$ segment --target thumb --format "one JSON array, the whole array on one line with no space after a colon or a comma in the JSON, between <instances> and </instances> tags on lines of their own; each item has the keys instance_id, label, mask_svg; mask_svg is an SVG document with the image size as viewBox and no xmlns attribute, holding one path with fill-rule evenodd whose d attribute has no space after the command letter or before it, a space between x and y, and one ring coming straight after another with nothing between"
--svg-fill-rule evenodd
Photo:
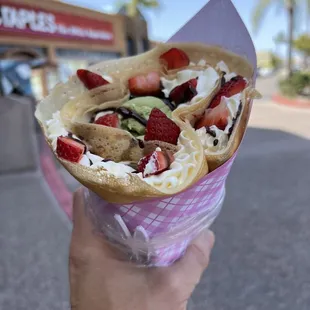
<instances>
[{"instance_id":1,"label":"thumb","mask_svg":"<svg viewBox=\"0 0 310 310\"><path fill-rule=\"evenodd\" d=\"M195 286L199 281L202 274L207 267L209 263L210 255L214 244L215 238L213 232L209 230L205 230L190 244L183 258L172 266L172 271L177 277L181 281L186 282Z\"/></svg>"}]
</instances>

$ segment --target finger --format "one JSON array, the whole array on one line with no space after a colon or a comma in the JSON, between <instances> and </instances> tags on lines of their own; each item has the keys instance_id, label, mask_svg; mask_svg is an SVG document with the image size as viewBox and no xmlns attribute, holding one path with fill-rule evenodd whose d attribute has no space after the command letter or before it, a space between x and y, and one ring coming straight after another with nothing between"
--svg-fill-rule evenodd
<instances>
[{"instance_id":1,"label":"finger","mask_svg":"<svg viewBox=\"0 0 310 310\"><path fill-rule=\"evenodd\" d=\"M73 234L79 236L79 238L83 238L84 239L88 236L91 231L91 224L89 220L86 215L85 203L84 192L84 188L80 188L74 193L73 198Z\"/></svg>"},{"instance_id":2,"label":"finger","mask_svg":"<svg viewBox=\"0 0 310 310\"><path fill-rule=\"evenodd\" d=\"M179 282L180 281L192 284L194 286L198 283L202 274L207 267L209 263L210 256L214 243L215 238L213 232L207 230L202 233L189 245L183 258L177 262L171 267L171 271L175 277L177 277Z\"/></svg>"},{"instance_id":3,"label":"finger","mask_svg":"<svg viewBox=\"0 0 310 310\"><path fill-rule=\"evenodd\" d=\"M112 257L119 256L118 251L111 247L103 235L94 224L89 213L87 206L87 199L85 199L85 193L83 188L81 188L75 192L73 199L73 229L71 243L70 252L74 257L78 257L81 261L85 255L88 259L99 255L101 260L105 257Z\"/></svg>"}]
</instances>

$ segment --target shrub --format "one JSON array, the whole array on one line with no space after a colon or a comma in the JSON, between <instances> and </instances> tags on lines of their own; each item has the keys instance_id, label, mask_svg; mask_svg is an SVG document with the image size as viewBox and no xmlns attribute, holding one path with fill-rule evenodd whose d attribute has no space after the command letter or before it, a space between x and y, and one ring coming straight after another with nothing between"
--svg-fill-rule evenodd
<instances>
[{"instance_id":1,"label":"shrub","mask_svg":"<svg viewBox=\"0 0 310 310\"><path fill-rule=\"evenodd\" d=\"M304 95L306 93L310 86L310 73L304 72L296 72L290 77L280 81L279 83L280 89L284 96L293 97L300 95Z\"/></svg>"}]
</instances>

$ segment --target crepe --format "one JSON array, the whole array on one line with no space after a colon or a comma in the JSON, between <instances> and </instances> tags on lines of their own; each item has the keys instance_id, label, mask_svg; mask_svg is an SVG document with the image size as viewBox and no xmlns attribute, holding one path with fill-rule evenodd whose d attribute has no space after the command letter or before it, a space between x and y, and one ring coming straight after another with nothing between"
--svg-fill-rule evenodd
<instances>
[{"instance_id":1,"label":"crepe","mask_svg":"<svg viewBox=\"0 0 310 310\"><path fill-rule=\"evenodd\" d=\"M63 124L64 128L55 130L55 134L69 132L83 140L87 145L89 151L104 158L113 159L103 167L92 168L68 161L56 156L66 169L79 181L107 201L115 203L130 203L134 201L170 196L179 193L193 185L210 171L210 167L214 169L230 158L238 146L244 133L249 114L249 103L254 94L250 83L253 73L253 68L244 58L217 47L198 44L175 44L161 44L152 50L138 56L102 62L89 68L92 72L111 78L112 83L90 90L86 89L77 76L72 76L67 83L60 83L52 90L51 94L39 103L35 114L50 146L55 153L55 140L51 141L50 127L57 127L58 123ZM159 60L160 55L172 48L180 48L189 56L191 63L187 68L193 71L209 72L213 77L218 74L219 80L209 82L207 78L208 88L190 104L181 104L172 112L172 119L179 127L181 132L176 146L162 141L147 141L142 148L138 139L125 130L104 126L89 123L90 115L96 111L109 108L117 108L129 99L128 78L151 71L156 71L169 82L177 76L181 69L169 70ZM243 104L242 112L233 130L227 147L219 153L213 154L205 151L200 139L192 125L192 116L205 110L213 97L220 90L221 72L216 66L220 61L224 61L231 71L241 75L249 81L249 86L243 93ZM174 160L169 169L159 174L144 178L140 174L121 171L125 166L126 162L135 162L148 153L153 151L158 147L164 150L171 150L174 154ZM57 114L57 120L51 123L51 119Z\"/></svg>"}]
</instances>

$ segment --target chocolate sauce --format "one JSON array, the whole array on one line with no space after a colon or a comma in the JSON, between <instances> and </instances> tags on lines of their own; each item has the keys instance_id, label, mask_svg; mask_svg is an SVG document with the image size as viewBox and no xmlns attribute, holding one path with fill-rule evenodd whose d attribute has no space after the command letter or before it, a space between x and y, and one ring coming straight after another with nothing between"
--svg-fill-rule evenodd
<instances>
[{"instance_id":1,"label":"chocolate sauce","mask_svg":"<svg viewBox=\"0 0 310 310\"><path fill-rule=\"evenodd\" d=\"M240 116L242 109L242 104L241 100L236 114L236 115L234 119L235 120Z\"/></svg>"},{"instance_id":2,"label":"chocolate sauce","mask_svg":"<svg viewBox=\"0 0 310 310\"><path fill-rule=\"evenodd\" d=\"M120 107L115 111L120 114L125 118L132 118L134 119L144 126L146 126L147 122L147 120L143 117L134 111L124 107Z\"/></svg>"},{"instance_id":3,"label":"chocolate sauce","mask_svg":"<svg viewBox=\"0 0 310 310\"><path fill-rule=\"evenodd\" d=\"M242 103L241 100L236 114L237 115L233 118L232 122L232 126L229 129L228 136L230 136L231 135L236 122L238 118L241 114L242 110Z\"/></svg>"},{"instance_id":4,"label":"chocolate sauce","mask_svg":"<svg viewBox=\"0 0 310 310\"><path fill-rule=\"evenodd\" d=\"M223 73L222 77L221 78L221 87L223 87L223 86L226 82L225 75L226 73L222 71Z\"/></svg>"},{"instance_id":5,"label":"chocolate sauce","mask_svg":"<svg viewBox=\"0 0 310 310\"><path fill-rule=\"evenodd\" d=\"M144 146L144 141L139 139L138 140L137 138L138 142L140 148L144 148L145 144Z\"/></svg>"},{"instance_id":6,"label":"chocolate sauce","mask_svg":"<svg viewBox=\"0 0 310 310\"><path fill-rule=\"evenodd\" d=\"M167 98L160 98L165 104L166 105L168 106L171 111L175 110L176 108L176 106Z\"/></svg>"},{"instance_id":7,"label":"chocolate sauce","mask_svg":"<svg viewBox=\"0 0 310 310\"><path fill-rule=\"evenodd\" d=\"M220 140L216 139L213 141L213 145L216 146L217 146L219 141Z\"/></svg>"},{"instance_id":8,"label":"chocolate sauce","mask_svg":"<svg viewBox=\"0 0 310 310\"><path fill-rule=\"evenodd\" d=\"M215 131L211 130L210 127L206 126L205 125L206 131L206 133L210 134L211 136L215 138L216 136L216 135Z\"/></svg>"}]
</instances>

